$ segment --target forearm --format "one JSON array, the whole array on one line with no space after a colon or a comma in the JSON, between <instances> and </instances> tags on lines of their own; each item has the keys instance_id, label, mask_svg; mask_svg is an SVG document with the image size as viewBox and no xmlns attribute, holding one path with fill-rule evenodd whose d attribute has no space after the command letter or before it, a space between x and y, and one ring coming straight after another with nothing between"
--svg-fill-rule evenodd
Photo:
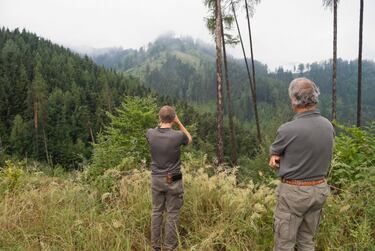
<instances>
[{"instance_id":1,"label":"forearm","mask_svg":"<svg viewBox=\"0 0 375 251\"><path fill-rule=\"evenodd\" d=\"M187 136L189 140L188 144L190 144L192 141L192 137L190 133L188 131L180 121L178 121L177 124L180 130Z\"/></svg>"}]
</instances>

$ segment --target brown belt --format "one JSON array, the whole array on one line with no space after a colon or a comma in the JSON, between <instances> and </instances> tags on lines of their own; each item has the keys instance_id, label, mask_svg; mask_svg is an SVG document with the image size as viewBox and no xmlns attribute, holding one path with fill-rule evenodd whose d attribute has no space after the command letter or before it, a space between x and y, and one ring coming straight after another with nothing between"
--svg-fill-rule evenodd
<instances>
[{"instance_id":1,"label":"brown belt","mask_svg":"<svg viewBox=\"0 0 375 251\"><path fill-rule=\"evenodd\" d=\"M325 181L325 179L316 180L310 181L298 180L286 179L282 178L281 181L283 183L290 184L288 185L305 186L312 186L324 183Z\"/></svg>"}]
</instances>

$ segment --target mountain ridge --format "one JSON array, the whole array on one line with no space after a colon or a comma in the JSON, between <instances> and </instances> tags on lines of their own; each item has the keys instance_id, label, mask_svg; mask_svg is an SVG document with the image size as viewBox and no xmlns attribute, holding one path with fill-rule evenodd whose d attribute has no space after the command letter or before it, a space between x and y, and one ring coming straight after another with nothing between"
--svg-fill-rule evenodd
<instances>
[{"instance_id":1,"label":"mountain ridge","mask_svg":"<svg viewBox=\"0 0 375 251\"><path fill-rule=\"evenodd\" d=\"M148 44L147 48L142 47L138 50L128 49L115 53L108 53L92 58L96 63L121 72L126 75L133 75L139 78L144 86L152 89L162 95L166 93L170 96L200 105L206 106L214 101L216 97L215 53L213 45L196 43L192 38L180 38L163 36ZM269 71L267 65L255 60L258 102L265 110L269 110L276 105L288 105L286 87L293 78L304 76L313 79L322 90L321 101L321 108L325 116L330 117L331 65L329 60L304 64L300 64L292 71L280 67L274 72ZM228 57L229 78L232 90L235 114L240 120L252 120L250 91L246 68L243 59L232 58ZM349 61L338 59L338 104L341 108L339 119L346 122L352 121L355 116L355 95L356 81L354 77L356 70L356 60ZM363 77L364 89L375 93L375 88L371 83L375 82L375 62L363 60L364 70ZM367 121L374 119L375 115L370 109L375 109L375 104L365 91L363 100L364 113ZM212 112L215 108L210 104ZM286 98L280 97L281 92ZM247 59L250 65L251 61Z\"/></svg>"}]
</instances>

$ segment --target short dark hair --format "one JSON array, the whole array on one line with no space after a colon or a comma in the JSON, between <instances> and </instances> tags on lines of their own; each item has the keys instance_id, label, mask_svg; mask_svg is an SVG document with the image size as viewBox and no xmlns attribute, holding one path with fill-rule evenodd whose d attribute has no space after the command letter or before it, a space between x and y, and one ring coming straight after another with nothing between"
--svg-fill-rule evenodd
<instances>
[{"instance_id":1,"label":"short dark hair","mask_svg":"<svg viewBox=\"0 0 375 251\"><path fill-rule=\"evenodd\" d=\"M174 108L170 106L167 105L162 107L161 108L159 112L159 117L161 121L161 122L166 123L172 123L174 120L176 116L176 113Z\"/></svg>"}]
</instances>

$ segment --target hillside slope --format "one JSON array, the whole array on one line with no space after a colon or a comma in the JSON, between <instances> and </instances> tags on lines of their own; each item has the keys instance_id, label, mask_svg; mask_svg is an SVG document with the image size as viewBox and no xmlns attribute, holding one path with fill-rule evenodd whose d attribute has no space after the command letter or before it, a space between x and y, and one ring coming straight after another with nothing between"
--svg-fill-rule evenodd
<instances>
[{"instance_id":1,"label":"hillside slope","mask_svg":"<svg viewBox=\"0 0 375 251\"><path fill-rule=\"evenodd\" d=\"M44 159L51 163L60 163L67 167L77 166L77 163L90 156L90 144L95 141L96 133L100 131L106 121L105 111L112 112L122 101L124 95L145 95L150 92L145 88L140 86L138 80L132 77L125 77L115 72L96 65L88 57L82 58L77 54L26 31L10 30L1 27L0 34L0 147L1 153L17 154L38 159Z\"/></svg>"},{"instance_id":2,"label":"hillside slope","mask_svg":"<svg viewBox=\"0 0 375 251\"><path fill-rule=\"evenodd\" d=\"M148 44L147 48L122 50L118 49L105 54L92 57L94 61L107 67L139 77L143 85L152 89L161 94L165 94L205 106L212 104L216 97L215 76L215 52L213 46L208 45L190 38L179 38L168 36L162 36L155 41ZM287 86L294 77L305 76L313 79L319 86L322 91L321 102L321 109L326 116L330 115L331 79L331 65L329 61L323 61L319 63L313 63L299 66L298 72L285 71L282 67L275 72L269 72L266 65L256 62L257 92L261 113L264 109L263 117L277 106L289 106L287 97ZM356 81L357 61L346 61L338 59L338 68L337 88L338 96L338 115L340 122L348 122L355 121L356 97ZM252 115L250 93L247 72L242 59L236 59L229 57L229 76L232 87L235 113L240 120L252 120ZM370 61L363 61L363 108L364 120L368 122L375 119L375 102L371 95L375 90L375 63Z\"/></svg>"},{"instance_id":3,"label":"hillside slope","mask_svg":"<svg viewBox=\"0 0 375 251\"><path fill-rule=\"evenodd\" d=\"M168 104L175 106L183 122L190 126L195 138L193 149L205 148L210 157L214 155L215 135L215 118L213 114L198 114L194 108L185 102L177 100L168 96L168 92L163 95L157 95L140 84L138 78L113 71L97 65L87 57L81 57L75 53L29 32L16 30L12 31L2 28L0 32L0 164L9 156L47 161L52 166L61 165L65 168L76 168L90 160L92 152L92 144L97 142L98 134L106 129L109 119L108 113L116 114L118 108L124 101L126 96L138 96L143 98L154 96L157 101L157 106ZM237 128L238 142L242 142L239 148L239 155L252 156L259 146L253 144L254 138L251 129L239 124ZM229 155L230 147L224 151ZM157 126L157 118L153 123ZM227 135L224 140L228 142Z\"/></svg>"}]
</instances>

